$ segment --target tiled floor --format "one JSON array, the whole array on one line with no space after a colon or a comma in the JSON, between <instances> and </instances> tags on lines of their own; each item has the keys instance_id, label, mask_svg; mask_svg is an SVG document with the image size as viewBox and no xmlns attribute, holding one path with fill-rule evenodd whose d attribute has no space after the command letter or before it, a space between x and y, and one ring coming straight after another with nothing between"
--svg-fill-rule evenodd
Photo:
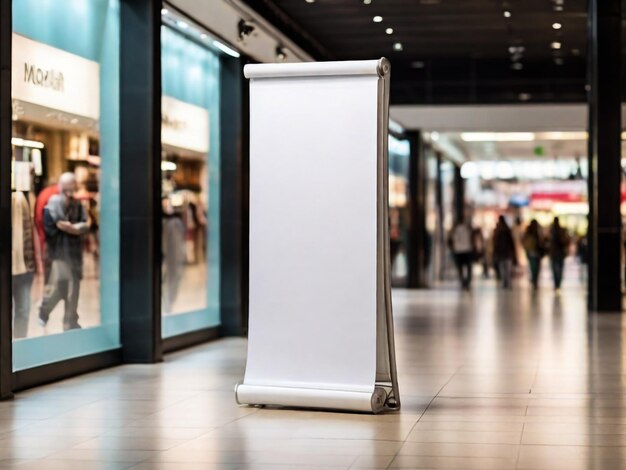
<instances>
[{"instance_id":1,"label":"tiled floor","mask_svg":"<svg viewBox=\"0 0 626 470\"><path fill-rule=\"evenodd\" d=\"M124 366L19 394L13 402L0 403L0 465L26 469L219 469L364 468L546 469L626 469L626 412L625 331L620 315L587 316L583 289L572 283L558 297L547 287L535 296L523 287L513 292L499 292L489 282L464 295L451 288L417 292L395 291L396 331L403 409L400 413L377 416L323 412L238 407L234 402L233 385L243 377L246 342L242 339L223 340L167 357L166 363L154 366Z\"/></svg>"}]
</instances>

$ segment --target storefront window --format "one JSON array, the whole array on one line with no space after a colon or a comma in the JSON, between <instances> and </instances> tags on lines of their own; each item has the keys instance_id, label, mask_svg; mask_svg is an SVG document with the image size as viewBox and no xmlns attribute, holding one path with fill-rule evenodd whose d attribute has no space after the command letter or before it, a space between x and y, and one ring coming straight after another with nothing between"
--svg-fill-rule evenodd
<instances>
[{"instance_id":1,"label":"storefront window","mask_svg":"<svg viewBox=\"0 0 626 470\"><path fill-rule=\"evenodd\" d=\"M217 325L219 321L219 190L220 152L219 145L219 86L220 58L210 47L210 41L203 41L206 35L198 33L195 39L190 31L178 31L164 24L162 31L162 151L161 159L162 179L162 241L163 245L162 286L163 338ZM173 26L182 24L189 28L186 22L169 18Z\"/></svg>"},{"instance_id":2,"label":"storefront window","mask_svg":"<svg viewBox=\"0 0 626 470\"><path fill-rule=\"evenodd\" d=\"M13 0L13 39L12 84L13 101L12 152L13 305L14 369L19 370L119 347L119 0L53 0Z\"/></svg>"},{"instance_id":3,"label":"storefront window","mask_svg":"<svg viewBox=\"0 0 626 470\"><path fill-rule=\"evenodd\" d=\"M409 197L409 173L410 145L408 140L401 140L389 135L389 195L390 251L392 279L393 284L399 286L404 284L407 280L408 270L407 252L410 222L410 216L408 203Z\"/></svg>"}]
</instances>

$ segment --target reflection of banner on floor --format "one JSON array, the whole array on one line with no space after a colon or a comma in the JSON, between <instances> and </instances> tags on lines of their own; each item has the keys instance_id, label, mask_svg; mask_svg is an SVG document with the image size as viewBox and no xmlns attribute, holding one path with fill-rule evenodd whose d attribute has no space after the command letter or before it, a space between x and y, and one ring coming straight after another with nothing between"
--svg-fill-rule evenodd
<instances>
[{"instance_id":1,"label":"reflection of banner on floor","mask_svg":"<svg viewBox=\"0 0 626 470\"><path fill-rule=\"evenodd\" d=\"M250 83L250 317L247 367L244 382L237 387L236 396L239 403L339 409L374 412L399 408L393 341L389 262L387 148L389 62L383 59L379 61L247 65L244 72Z\"/></svg>"}]
</instances>

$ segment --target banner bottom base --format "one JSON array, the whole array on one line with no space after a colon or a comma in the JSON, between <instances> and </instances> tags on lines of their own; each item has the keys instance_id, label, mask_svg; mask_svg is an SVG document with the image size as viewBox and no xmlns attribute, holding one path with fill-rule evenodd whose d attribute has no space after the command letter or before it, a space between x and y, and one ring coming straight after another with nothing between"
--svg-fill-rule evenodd
<instances>
[{"instance_id":1,"label":"banner bottom base","mask_svg":"<svg viewBox=\"0 0 626 470\"><path fill-rule=\"evenodd\" d=\"M237 403L243 405L261 405L306 408L329 409L374 413L378 413L393 409L386 407L387 391L382 387L374 387L373 392L365 392L287 387L266 386L238 384L235 389L235 395Z\"/></svg>"}]
</instances>

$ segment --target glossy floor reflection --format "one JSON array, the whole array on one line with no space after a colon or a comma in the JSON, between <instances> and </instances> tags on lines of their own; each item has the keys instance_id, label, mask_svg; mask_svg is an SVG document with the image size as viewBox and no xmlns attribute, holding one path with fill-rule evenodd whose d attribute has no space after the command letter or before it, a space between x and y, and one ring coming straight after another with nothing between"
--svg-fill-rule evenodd
<instances>
[{"instance_id":1,"label":"glossy floor reflection","mask_svg":"<svg viewBox=\"0 0 626 470\"><path fill-rule=\"evenodd\" d=\"M170 356L163 365L119 367L19 394L14 402L0 403L0 466L27 469L227 469L356 468L559 469L626 469L626 375L624 371L624 330L620 315L587 316L583 289L572 283L558 297L547 287L534 297L524 286L513 292L499 292L487 281L467 295L450 288L416 292L398 291L394 293L401 392L404 406L401 413L376 416L324 412L260 409L236 406L232 386L243 377L246 341L239 339L223 340Z\"/></svg>"}]
</instances>

